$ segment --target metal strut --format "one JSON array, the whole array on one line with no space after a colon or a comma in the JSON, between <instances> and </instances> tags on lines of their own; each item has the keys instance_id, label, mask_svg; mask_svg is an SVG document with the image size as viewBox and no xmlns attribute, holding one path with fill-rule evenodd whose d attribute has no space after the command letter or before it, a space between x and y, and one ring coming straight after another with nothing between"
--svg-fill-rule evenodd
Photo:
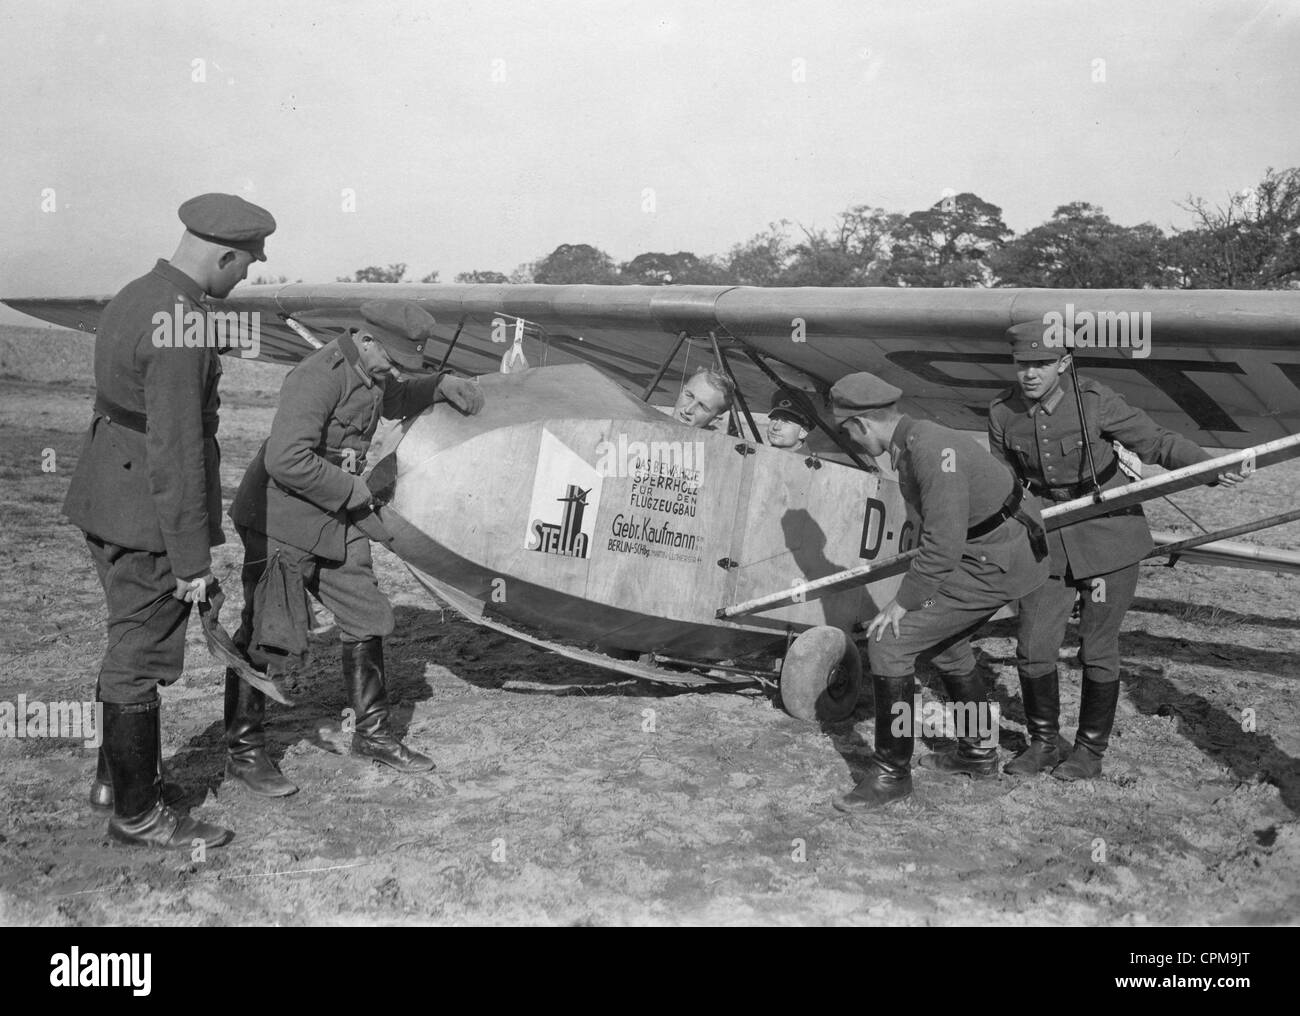
<instances>
[{"instance_id":1,"label":"metal strut","mask_svg":"<svg viewBox=\"0 0 1300 1016\"><path fill-rule=\"evenodd\" d=\"M738 401L751 430L756 444L763 444L756 425L743 394L727 359L723 356L714 331L710 330L709 335L715 356L720 367L733 384L734 401ZM737 435L743 438L734 404L730 408Z\"/></svg>"},{"instance_id":2,"label":"metal strut","mask_svg":"<svg viewBox=\"0 0 1300 1016\"><path fill-rule=\"evenodd\" d=\"M818 414L813 412L813 423L828 436L857 466L865 471L875 473L880 471L867 463L838 432L834 431L825 424ZM743 340L737 339L732 337L753 363L779 388L787 388L786 384L779 377Z\"/></svg>"},{"instance_id":3,"label":"metal strut","mask_svg":"<svg viewBox=\"0 0 1300 1016\"><path fill-rule=\"evenodd\" d=\"M457 343L463 329L465 321L465 317L462 317L454 334L453 338L448 346L438 367L439 372L444 369Z\"/></svg>"},{"instance_id":4,"label":"metal strut","mask_svg":"<svg viewBox=\"0 0 1300 1016\"><path fill-rule=\"evenodd\" d=\"M647 402L661 381L688 335L687 331L683 330L677 334L677 339L670 352L661 364L657 372L644 390L642 396L642 401Z\"/></svg>"},{"instance_id":5,"label":"metal strut","mask_svg":"<svg viewBox=\"0 0 1300 1016\"><path fill-rule=\"evenodd\" d=\"M1223 540L1300 520L1300 509L1294 509L1289 511L1271 516L1252 522L1245 523L1160 546L1147 553L1143 560L1153 559L1166 556L1170 557L1169 566L1176 564L1179 556L1185 551Z\"/></svg>"}]
</instances>

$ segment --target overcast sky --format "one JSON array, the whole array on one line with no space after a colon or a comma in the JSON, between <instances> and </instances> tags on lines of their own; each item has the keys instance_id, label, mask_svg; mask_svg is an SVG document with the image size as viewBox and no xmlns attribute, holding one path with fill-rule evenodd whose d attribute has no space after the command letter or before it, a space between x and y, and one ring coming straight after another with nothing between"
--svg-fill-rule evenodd
<instances>
[{"instance_id":1,"label":"overcast sky","mask_svg":"<svg viewBox=\"0 0 1300 1016\"><path fill-rule=\"evenodd\" d=\"M946 188L972 192L1002 207L1007 225L1021 233L1073 199L1094 202L1122 224L1188 225L1177 203L1191 193L1219 200L1258 181L1266 168L1300 166L1300 0L1002 0L693 2L320 2L0 2L0 98L4 151L0 167L0 295L109 294L175 249L180 202L202 191L234 191L270 209L280 224L261 272L324 282L367 265L407 261L410 277L475 269L508 271L565 243L593 243L621 262L649 250L720 253L780 218L826 227L840 210L862 202L905 213L939 201Z\"/></svg>"}]
</instances>

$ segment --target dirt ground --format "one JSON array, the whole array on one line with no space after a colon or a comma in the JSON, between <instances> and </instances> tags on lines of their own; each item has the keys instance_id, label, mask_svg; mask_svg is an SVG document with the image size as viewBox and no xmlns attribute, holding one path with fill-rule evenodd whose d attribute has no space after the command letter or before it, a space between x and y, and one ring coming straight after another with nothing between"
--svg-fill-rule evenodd
<instances>
[{"instance_id":1,"label":"dirt ground","mask_svg":"<svg viewBox=\"0 0 1300 1016\"><path fill-rule=\"evenodd\" d=\"M235 828L236 840L202 859L112 845L86 800L95 751L72 739L0 739L0 923L11 925L438 924L1295 924L1300 917L1300 617L1297 578L1258 572L1148 567L1122 638L1124 669L1116 730L1103 779L1081 785L1008 777L972 784L917 770L915 798L866 821L842 818L828 802L851 787L869 755L873 724L869 693L851 721L826 729L788 717L759 692L683 690L612 676L475 627L439 610L397 559L379 550L376 569L397 610L398 629L387 650L398 731L439 763L429 778L396 777L339 752L343 693L335 632L312 637L318 669L296 710L271 707L273 753L302 792L273 802L222 785L222 675L191 624L184 679L163 693L164 760L199 816ZM91 411L91 338L57 330L0 328L0 702L91 699L103 643L103 603L81 536L58 513ZM283 368L227 360L221 427L224 493L228 501L271 421ZM1199 490L1175 498L1205 525L1222 525L1291 509L1300 485L1300 462L1263 470L1238 492ZM977 642L1002 702L1004 759L1024 736L1010 627L1002 621ZM229 543L217 551L217 570L230 594L225 619L237 618L239 542L227 524ZM1070 735L1077 718L1079 676L1072 633L1064 653L1063 724ZM1165 503L1149 508L1155 527L1190 531L1190 524ZM1300 524L1245 538L1295 550ZM41 471L44 449L54 449L56 471Z\"/></svg>"}]
</instances>

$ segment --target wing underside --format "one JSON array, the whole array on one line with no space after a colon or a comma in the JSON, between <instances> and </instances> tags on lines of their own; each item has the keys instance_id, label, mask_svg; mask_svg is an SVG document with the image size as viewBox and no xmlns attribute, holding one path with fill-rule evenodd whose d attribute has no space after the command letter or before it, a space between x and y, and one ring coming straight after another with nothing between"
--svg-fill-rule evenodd
<instances>
[{"instance_id":1,"label":"wing underside","mask_svg":"<svg viewBox=\"0 0 1300 1016\"><path fill-rule=\"evenodd\" d=\"M1012 381L1012 362L1002 334L1012 324L1060 315L1076 325L1088 319L1116 348L1076 349L1078 368L1117 391L1162 424L1208 447L1241 448L1300 431L1300 293L1227 291L804 288L381 284L333 283L242 287L216 309L259 316L259 359L293 364L314 348L305 333L327 342L339 329L360 323L358 307L368 299L399 297L416 301L439 320L438 340L429 343L428 356L469 374L496 371L503 353L518 341L531 365L587 362L657 405L671 402L688 373L713 359L715 340L753 411L765 410L774 383L754 362L758 359L787 384L823 394L843 374L867 369L907 392L906 410L961 429L982 430L989 400ZM65 326L93 331L106 300L16 299L4 301L22 312Z\"/></svg>"}]
</instances>

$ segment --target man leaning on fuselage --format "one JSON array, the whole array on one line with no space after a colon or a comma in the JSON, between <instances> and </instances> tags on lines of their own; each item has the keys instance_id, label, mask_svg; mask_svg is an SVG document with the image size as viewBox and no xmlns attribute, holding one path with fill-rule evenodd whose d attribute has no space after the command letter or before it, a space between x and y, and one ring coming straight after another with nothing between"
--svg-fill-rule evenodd
<instances>
[{"instance_id":1,"label":"man leaning on fuselage","mask_svg":"<svg viewBox=\"0 0 1300 1016\"><path fill-rule=\"evenodd\" d=\"M340 631L343 679L354 714L352 753L407 773L433 770L433 760L403 744L392 730L382 641L395 627L391 604L376 583L369 538L385 536L374 513L375 496L361 475L379 418L399 420L418 414L437 401L448 401L464 413L478 413L484 402L477 383L445 373L428 374L424 362L424 345L433 334L434 318L412 302L376 299L359 307L364 323L316 351L286 376L270 435L246 471L229 513L245 545L243 616L236 643L246 648L255 667L279 676L306 657L308 619L307 592L332 611ZM262 796L284 796L297 790L265 753L265 698L231 670L226 679L227 777ZM416 376L398 379L396 366Z\"/></svg>"},{"instance_id":2,"label":"man leaning on fuselage","mask_svg":"<svg viewBox=\"0 0 1300 1016\"><path fill-rule=\"evenodd\" d=\"M969 638L1003 606L1040 586L1047 577L1047 554L1037 502L1020 488L1006 468L965 434L900 413L896 404L903 392L872 374L860 373L844 377L831 388L833 415L851 442L874 458L888 453L905 503L919 518L917 553L891 601L882 608L867 626L868 655L875 698L875 749L866 774L854 790L833 802L838 810L849 812L878 808L912 793L911 762L914 745L915 660L923 650L938 648L932 664L940 671L947 695L970 717L989 713L986 690ZM941 772L981 777L996 773L997 748L969 729L960 733L955 751L923 757L921 764Z\"/></svg>"}]
</instances>

